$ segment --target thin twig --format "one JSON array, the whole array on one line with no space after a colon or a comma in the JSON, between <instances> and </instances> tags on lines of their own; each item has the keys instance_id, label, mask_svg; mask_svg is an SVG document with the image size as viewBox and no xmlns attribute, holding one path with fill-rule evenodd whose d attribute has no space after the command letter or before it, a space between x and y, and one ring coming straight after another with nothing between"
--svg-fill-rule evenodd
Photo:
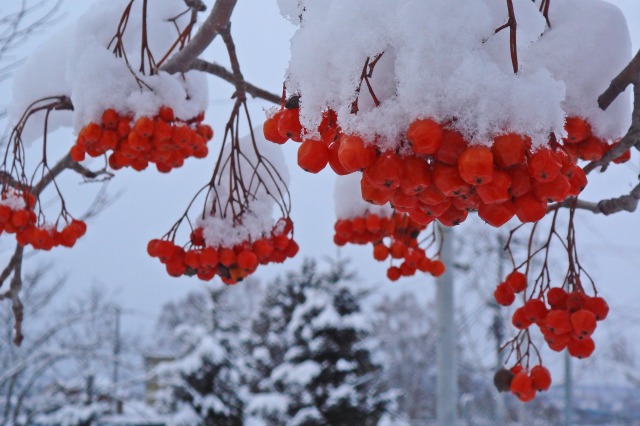
<instances>
[{"instance_id":1,"label":"thin twig","mask_svg":"<svg viewBox=\"0 0 640 426\"><path fill-rule=\"evenodd\" d=\"M507 0L508 17L508 21L503 25L499 27L495 30L495 34L499 33L499 32L508 27L510 28L510 51L513 70L514 74L517 74L519 66L518 64L517 47L517 23L513 4L513 0Z\"/></svg>"},{"instance_id":2,"label":"thin twig","mask_svg":"<svg viewBox=\"0 0 640 426\"><path fill-rule=\"evenodd\" d=\"M215 63L208 62L197 58L191 65L191 69L208 73L216 76L230 83L235 85L236 83L233 73L224 67ZM279 105L281 101L281 96L270 92L245 81L244 84L244 88L245 92L255 98L260 98Z\"/></svg>"},{"instance_id":3,"label":"thin twig","mask_svg":"<svg viewBox=\"0 0 640 426\"><path fill-rule=\"evenodd\" d=\"M640 51L638 51L633 59L627 65L611 82L609 86L598 98L598 105L602 110L606 110L617 97L631 84L640 82Z\"/></svg>"},{"instance_id":4,"label":"thin twig","mask_svg":"<svg viewBox=\"0 0 640 426\"><path fill-rule=\"evenodd\" d=\"M238 0L217 0L210 14L204 22L189 44L170 58L160 69L171 74L188 71L191 65L204 51L211 43L219 33L227 27L230 21L233 10Z\"/></svg>"}]
</instances>

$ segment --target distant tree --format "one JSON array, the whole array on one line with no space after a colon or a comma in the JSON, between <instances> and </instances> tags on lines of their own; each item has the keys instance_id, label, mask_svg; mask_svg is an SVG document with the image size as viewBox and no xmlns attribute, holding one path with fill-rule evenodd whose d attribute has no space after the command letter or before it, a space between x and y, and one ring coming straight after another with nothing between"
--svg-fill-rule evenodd
<instances>
[{"instance_id":1,"label":"distant tree","mask_svg":"<svg viewBox=\"0 0 640 426\"><path fill-rule=\"evenodd\" d=\"M174 361L161 363L155 370L159 383L171 393L160 403L171 410L172 422L176 424L192 425L193 424L217 426L234 426L243 424L244 402L242 398L242 385L240 372L225 338L203 327L182 326L175 331L183 346L183 350Z\"/></svg>"},{"instance_id":2,"label":"distant tree","mask_svg":"<svg viewBox=\"0 0 640 426\"><path fill-rule=\"evenodd\" d=\"M318 274L312 264L306 265L299 277L307 277L307 281L303 283L304 300L298 301L286 328L285 339L290 346L284 355L283 362L273 370L271 376L275 389L286 395L288 399L287 413L289 425L375 425L387 413L393 410L393 400L382 379L383 367L377 343L372 337L370 321L361 310L362 295L354 289L353 274L347 271L345 263L335 263L328 272Z\"/></svg>"},{"instance_id":3,"label":"distant tree","mask_svg":"<svg viewBox=\"0 0 640 426\"><path fill-rule=\"evenodd\" d=\"M68 301L64 307L56 306L67 277L48 279L52 272L52 266L36 267L33 272L25 274L22 298L28 304L24 307L31 319L27 328L29 335L20 348L11 343L13 328L11 306L0 305L1 334L6 337L0 340L0 400L0 425L28 425L44 415L55 416L64 412L65 424L72 425L90 424L84 422L100 413L115 411L115 403L129 390L125 389L116 390L110 376L114 362L119 361L122 378L130 374L135 366L129 363L131 353L135 348L127 333L123 332L120 338L123 350L118 359L114 358L114 314L118 304L101 290L94 288Z\"/></svg>"},{"instance_id":4,"label":"distant tree","mask_svg":"<svg viewBox=\"0 0 640 426\"><path fill-rule=\"evenodd\" d=\"M267 287L258 312L253 318L251 325L251 331L244 343L247 359L247 380L249 389L252 394L249 407L250 415L257 416L271 425L284 425L287 418L286 412L289 401L288 396L280 391L282 387L277 387L272 376L274 369L283 364L287 351L292 343L292 336L286 333L297 306L305 301L308 291L321 285L322 277L318 274L315 262L305 260L299 272L289 272L283 277L278 277L271 283Z\"/></svg>"},{"instance_id":5,"label":"distant tree","mask_svg":"<svg viewBox=\"0 0 640 426\"><path fill-rule=\"evenodd\" d=\"M297 305L305 301L307 290L320 287L321 279L317 272L315 263L307 260L303 264L299 272L288 272L285 277L277 277L267 288L258 313L251 322L251 332L245 344L249 356L248 361L252 370L249 380L249 384L251 392L268 392L274 390L273 384L269 379L274 368L282 363L289 344L285 334Z\"/></svg>"},{"instance_id":6,"label":"distant tree","mask_svg":"<svg viewBox=\"0 0 640 426\"><path fill-rule=\"evenodd\" d=\"M242 355L238 346L243 329L249 320L247 316L250 303L242 305L237 300L246 289L258 286L247 283L245 290L238 289L218 288L214 290L193 292L181 301L165 305L158 324L159 336L164 347L175 359L158 365L153 372L163 390L160 394L157 403L160 410L170 415L172 424L230 425L242 425L244 421L244 380ZM169 329L173 335L168 339L161 334Z\"/></svg>"},{"instance_id":7,"label":"distant tree","mask_svg":"<svg viewBox=\"0 0 640 426\"><path fill-rule=\"evenodd\" d=\"M416 299L414 295L405 294L378 304L376 310L375 329L388 366L386 373L390 386L398 390L399 395L398 402L399 410L413 420L418 421L435 417L436 387L436 336L437 328L434 309Z\"/></svg>"}]
</instances>

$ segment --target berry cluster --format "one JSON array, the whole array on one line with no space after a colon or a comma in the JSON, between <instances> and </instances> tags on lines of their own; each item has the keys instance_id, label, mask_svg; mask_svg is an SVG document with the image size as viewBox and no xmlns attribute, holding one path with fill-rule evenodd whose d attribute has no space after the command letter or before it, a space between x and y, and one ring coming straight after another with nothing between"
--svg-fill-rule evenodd
<instances>
[{"instance_id":1,"label":"berry cluster","mask_svg":"<svg viewBox=\"0 0 640 426\"><path fill-rule=\"evenodd\" d=\"M54 247L61 246L70 248L74 246L77 240L86 233L86 224L82 221L73 219L59 231L56 227L42 226L34 226L26 227L15 235L18 243L23 246L32 245L34 249L49 250Z\"/></svg>"},{"instance_id":2,"label":"berry cluster","mask_svg":"<svg viewBox=\"0 0 640 426\"><path fill-rule=\"evenodd\" d=\"M78 239L86 233L86 224L82 221L73 219L60 231L55 227L43 225L37 225L37 216L34 210L36 200L34 196L27 192L10 189L2 192L0 203L0 233L4 232L16 235L17 242L23 246L32 245L34 249L49 250L56 246L73 247Z\"/></svg>"},{"instance_id":3,"label":"berry cluster","mask_svg":"<svg viewBox=\"0 0 640 426\"><path fill-rule=\"evenodd\" d=\"M609 310L608 303L601 297L586 295L582 288L578 288L568 293L563 288L557 287L547 288L538 298L531 298L515 311L512 318L513 325L520 330L524 330L534 323L538 326L550 348L555 351L563 351L566 347L571 355L578 358L586 358L594 351L595 345L591 337L597 326L597 322L605 319ZM500 305L509 306L515 301L515 294L524 291L526 287L526 278L522 273L515 271L508 276L506 280L498 285L493 295Z\"/></svg>"},{"instance_id":4,"label":"berry cluster","mask_svg":"<svg viewBox=\"0 0 640 426\"><path fill-rule=\"evenodd\" d=\"M541 365L536 365L529 371L520 365L517 365L508 370L511 375L509 388L510 392L516 396L520 401L527 402L533 400L539 391L545 391L549 389L551 384L551 375L547 368Z\"/></svg>"},{"instance_id":5,"label":"berry cluster","mask_svg":"<svg viewBox=\"0 0 640 426\"><path fill-rule=\"evenodd\" d=\"M592 141L597 139L587 135L576 136L575 123L578 119L569 119L567 123L569 136L563 145L552 138L546 148L533 148L528 137L515 134L506 134L495 137L491 146L470 145L460 133L430 119L415 120L407 129L405 142L398 151L379 152L374 144L356 135L342 134L337 124L337 115L332 111L326 111L316 133L321 137L304 140L298 149L298 163L305 170L316 174L328 164L339 176L363 170L361 190L363 200L380 206L390 202L397 211L407 213L417 222L425 225L436 219L446 226L457 225L465 220L469 211L477 211L479 216L492 226L499 227L516 215L521 222L536 222L546 215L548 202L560 202L571 196L577 196L587 184L586 175L576 163L578 158L588 158L584 155L575 155L566 147L571 145L570 141ZM283 108L265 121L264 132L266 139L282 144L287 140L302 141L306 133L299 122L299 110Z\"/></svg>"},{"instance_id":6,"label":"berry cluster","mask_svg":"<svg viewBox=\"0 0 640 426\"><path fill-rule=\"evenodd\" d=\"M26 191L16 190L12 188L8 188L3 190L0 196L0 231L18 235L26 230L35 226L37 221L37 217L34 210L36 200L34 196Z\"/></svg>"},{"instance_id":7,"label":"berry cluster","mask_svg":"<svg viewBox=\"0 0 640 426\"><path fill-rule=\"evenodd\" d=\"M391 264L387 270L387 277L392 281L396 281L402 276L413 276L417 271L426 272L437 277L443 274L446 268L442 261L430 259L423 248L419 247L418 236L425 226L418 224L405 214L395 214L388 218L369 213L361 217L337 220L335 227L334 241L336 245L343 246L348 243L363 245L371 243L373 247L373 258L379 261L384 261L388 259L402 261L397 267Z\"/></svg>"},{"instance_id":8,"label":"berry cluster","mask_svg":"<svg viewBox=\"0 0 640 426\"><path fill-rule=\"evenodd\" d=\"M225 284L230 285L236 284L254 272L260 264L281 263L297 254L299 247L292 237L293 227L291 220L287 218L279 221L273 229L270 235L230 247L217 247L206 246L202 228L196 228L191 234L189 249L178 246L173 242L163 239L155 239L148 242L147 251L150 256L159 258L166 268L168 274L174 277L197 275L199 279L208 281L219 275Z\"/></svg>"},{"instance_id":9,"label":"berry cluster","mask_svg":"<svg viewBox=\"0 0 640 426\"><path fill-rule=\"evenodd\" d=\"M108 158L109 166L115 170L125 167L131 167L138 172L146 169L150 163L154 163L159 171L165 173L182 166L187 157L205 158L208 153L207 142L213 138L213 131L209 125L202 124L204 113L189 121L183 121L176 118L171 107L161 107L156 117L142 117L135 121L129 116L122 116L112 109L105 110L100 123L89 123L80 131L77 140L70 153L72 159L77 162L84 160L86 154L94 158L112 151Z\"/></svg>"},{"instance_id":10,"label":"berry cluster","mask_svg":"<svg viewBox=\"0 0 640 426\"><path fill-rule=\"evenodd\" d=\"M538 326L548 347L553 350L559 352L566 348L571 356L582 359L590 356L596 348L592 336L597 326L597 322L606 319L609 309L608 305L604 299L600 297L587 295L581 286L575 285L573 291L569 292L559 287L547 287L536 297L531 297L520 307L515 310L512 317L512 324L519 330L524 331L534 324ZM497 303L504 306L510 306L515 300L515 295L526 290L527 282L525 275L517 271L513 271L503 282L499 284L494 292L494 296ZM513 372L515 375L511 384L511 391L523 401L530 401L535 395L535 386L530 386L531 377L527 380L521 377L517 380L518 372Z\"/></svg>"},{"instance_id":11,"label":"berry cluster","mask_svg":"<svg viewBox=\"0 0 640 426\"><path fill-rule=\"evenodd\" d=\"M569 135L563 139L565 149L572 157L587 161L598 161L611 149L617 145L617 143L609 144L605 141L592 135L591 125L583 119L578 117L570 117L566 119L565 129ZM614 163L620 164L630 160L632 151L628 150L613 160Z\"/></svg>"}]
</instances>

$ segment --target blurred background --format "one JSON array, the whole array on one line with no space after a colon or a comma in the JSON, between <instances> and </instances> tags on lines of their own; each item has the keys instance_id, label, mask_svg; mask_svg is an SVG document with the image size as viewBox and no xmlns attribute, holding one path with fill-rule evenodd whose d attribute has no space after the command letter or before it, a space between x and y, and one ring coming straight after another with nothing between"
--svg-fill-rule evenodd
<instances>
[{"instance_id":1,"label":"blurred background","mask_svg":"<svg viewBox=\"0 0 640 426\"><path fill-rule=\"evenodd\" d=\"M296 166L296 145L290 142L282 147L291 174L292 214L300 253L284 264L261 267L253 277L231 288L217 281L202 283L194 277L171 278L146 251L147 241L165 234L182 213L196 190L209 180L216 156L189 161L169 174L120 170L104 189L107 202L88 223L88 232L72 250L60 249L45 253L28 252L24 269L25 341L19 349L12 344L13 318L10 304L0 302L0 366L0 424L9 425L323 424L311 406L337 419L330 424L436 424L436 315L434 278L421 274L392 283L386 279L386 265L373 260L370 246L337 248L333 243L335 175L326 169L317 175L306 174ZM456 255L453 270L460 424L491 425L566 425L566 393L570 384L572 424L640 424L640 336L639 285L640 221L637 215L621 213L609 218L578 211L576 221L580 257L612 310L595 335L597 350L589 359L571 362L572 383L565 383L565 357L546 348L541 355L555 378L550 391L523 405L511 395L498 394L493 385L493 374L504 359L495 348L512 335L511 308L498 308L493 301L493 289L511 269L501 252L509 231L494 229L474 217L455 229L451 238ZM280 16L276 0L268 1L239 1L234 11L232 32L245 79L257 86L279 94L289 58L288 42L296 28ZM7 137L10 125L5 113L10 98L12 72L41 42L77 20L92 3L73 0L9 0L0 5L0 44L13 34L19 37L0 57L0 124ZM630 190L640 174L639 155L634 151L631 161L591 178L583 197L593 201ZM219 142L232 105L233 86L210 75L207 120L216 133L211 145ZM72 173L59 178L70 211L83 211L90 207L101 184L85 184ZM626 14L635 52L640 46L640 4L635 0L612 0ZM59 129L50 136L50 156L66 155L75 139L71 129ZM229 67L223 43L217 39L203 56ZM248 102L254 125L263 121L269 102L253 99ZM0 257L6 262L14 251L12 238L0 239ZM524 248L522 240L515 242L516 252ZM561 254L551 262L563 265Z\"/></svg>"}]
</instances>

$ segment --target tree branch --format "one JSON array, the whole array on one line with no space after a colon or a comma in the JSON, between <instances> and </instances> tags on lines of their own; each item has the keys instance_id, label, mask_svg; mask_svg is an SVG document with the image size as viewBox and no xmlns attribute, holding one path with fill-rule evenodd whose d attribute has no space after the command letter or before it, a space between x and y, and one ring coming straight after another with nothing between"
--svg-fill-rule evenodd
<instances>
[{"instance_id":1,"label":"tree branch","mask_svg":"<svg viewBox=\"0 0 640 426\"><path fill-rule=\"evenodd\" d=\"M11 298L12 306L15 324L14 325L15 333L13 341L16 346L20 346L23 340L22 325L24 317L24 307L20 298L20 293L22 286L22 279L21 274L22 260L24 249L20 244L16 244L16 249L9 263L0 276L0 285L13 273L12 279L10 283L10 287L7 292L0 294L0 300Z\"/></svg>"},{"instance_id":2,"label":"tree branch","mask_svg":"<svg viewBox=\"0 0 640 426\"><path fill-rule=\"evenodd\" d=\"M218 64L205 61L200 59L196 59L191 64L190 69L196 70L208 73L218 77L236 86L236 80L232 72ZM244 84L246 93L256 98L260 98L266 100L275 104L279 104L281 100L280 96L258 87L245 81Z\"/></svg>"},{"instance_id":3,"label":"tree branch","mask_svg":"<svg viewBox=\"0 0 640 426\"><path fill-rule=\"evenodd\" d=\"M71 159L69 152L60 160L51 168L49 173L32 188L32 194L36 197L51 183L54 181L57 176L61 174L64 170L73 168L73 164L76 162Z\"/></svg>"},{"instance_id":4,"label":"tree branch","mask_svg":"<svg viewBox=\"0 0 640 426\"><path fill-rule=\"evenodd\" d=\"M621 93L625 91L629 84L640 82L640 50L630 62L611 82L609 87L598 97L598 105L602 110L606 110L610 105Z\"/></svg>"},{"instance_id":5,"label":"tree branch","mask_svg":"<svg viewBox=\"0 0 640 426\"><path fill-rule=\"evenodd\" d=\"M623 211L634 212L637 208L640 198L640 184L638 184L628 194L613 198L602 200L598 202L589 202L572 198L549 206L548 211L554 211L560 208L576 206L575 208L591 211L592 213L597 214L609 215Z\"/></svg>"},{"instance_id":6,"label":"tree branch","mask_svg":"<svg viewBox=\"0 0 640 426\"><path fill-rule=\"evenodd\" d=\"M204 51L221 31L227 27L230 21L231 15L238 0L217 0L210 14L191 41L185 47L170 58L160 69L171 74L188 71L191 65Z\"/></svg>"},{"instance_id":7,"label":"tree branch","mask_svg":"<svg viewBox=\"0 0 640 426\"><path fill-rule=\"evenodd\" d=\"M589 163L583 169L586 174L601 166L601 171L605 171L609 163L633 147L640 150L640 82L634 82L634 106L632 116L632 123L626 135L619 141L618 145L608 151L600 160Z\"/></svg>"},{"instance_id":8,"label":"tree branch","mask_svg":"<svg viewBox=\"0 0 640 426\"><path fill-rule=\"evenodd\" d=\"M85 167L77 162L73 161L69 168L84 177L88 180L94 180L100 177L103 177L103 180L108 180L114 177L114 173L110 172L105 168L97 171L93 171Z\"/></svg>"}]
</instances>

